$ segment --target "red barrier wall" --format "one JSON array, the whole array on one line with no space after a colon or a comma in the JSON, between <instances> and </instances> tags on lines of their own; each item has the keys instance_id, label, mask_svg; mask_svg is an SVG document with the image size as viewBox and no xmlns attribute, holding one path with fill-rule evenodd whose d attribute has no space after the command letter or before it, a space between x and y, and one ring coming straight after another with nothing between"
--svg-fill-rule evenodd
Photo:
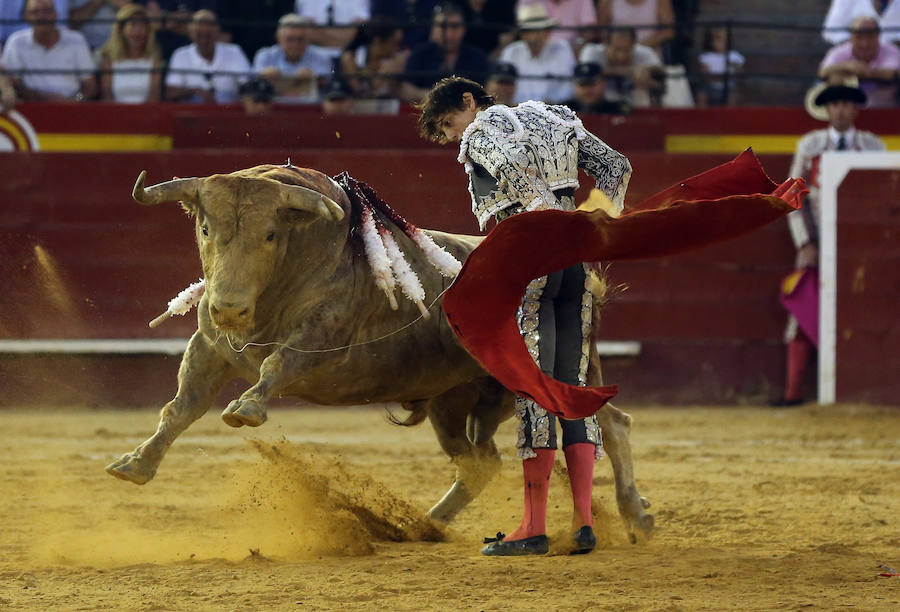
<instances>
[{"instance_id":1,"label":"red barrier wall","mask_svg":"<svg viewBox=\"0 0 900 612\"><path fill-rule=\"evenodd\" d=\"M293 163L333 173L346 169L371 184L403 214L420 226L474 233L463 172L450 149L437 148L412 152L399 150L357 151L327 150L182 151L152 154L13 154L0 156L0 171L8 178L4 198L9 204L0 211L0 261L8 286L0 319L0 336L16 338L111 338L188 336L194 328L191 317L176 318L153 331L145 323L163 310L168 299L200 275L191 223L176 205L143 208L130 199L131 186L140 169L148 169L149 181L230 171L259 163L283 161L290 154ZM623 401L727 401L766 395L769 385L780 378L780 334L783 318L775 299L778 278L789 270L792 252L784 225L778 224L739 240L670 259L616 264L610 267L611 282L628 284L628 290L619 293L608 309L602 335L608 339L641 340L644 351L639 359L609 363L607 379L622 384ZM674 182L729 158L721 156L638 155L633 156L635 176L628 200L636 202ZM785 175L787 160L780 156L762 160L772 175ZM35 365L17 357L16 372ZM28 385L22 382L13 396L29 393ZM123 367L136 367L142 361L131 357ZM93 370L104 369L102 360L94 359ZM586 197L588 180L579 193Z\"/></svg>"}]
</instances>

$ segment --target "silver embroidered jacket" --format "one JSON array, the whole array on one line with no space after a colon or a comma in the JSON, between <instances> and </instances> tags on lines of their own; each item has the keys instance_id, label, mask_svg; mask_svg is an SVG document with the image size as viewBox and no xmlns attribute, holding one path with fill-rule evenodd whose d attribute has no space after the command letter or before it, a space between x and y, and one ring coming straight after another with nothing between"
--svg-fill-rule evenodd
<instances>
[{"instance_id":1,"label":"silver embroidered jacket","mask_svg":"<svg viewBox=\"0 0 900 612\"><path fill-rule=\"evenodd\" d=\"M479 112L462 135L458 160L465 164L474 213L482 230L490 218L501 211L515 207L515 212L549 208L566 209L553 191L578 188L578 167L582 168L595 179L596 185L621 211L632 169L628 159L585 129L580 119L567 107L529 101L512 108L497 104Z\"/></svg>"}]
</instances>

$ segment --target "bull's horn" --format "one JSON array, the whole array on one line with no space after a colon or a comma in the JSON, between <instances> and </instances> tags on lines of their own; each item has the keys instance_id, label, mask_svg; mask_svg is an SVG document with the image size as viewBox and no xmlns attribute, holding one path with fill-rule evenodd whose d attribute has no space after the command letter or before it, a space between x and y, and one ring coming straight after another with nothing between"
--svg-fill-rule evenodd
<instances>
[{"instance_id":1,"label":"bull's horn","mask_svg":"<svg viewBox=\"0 0 900 612\"><path fill-rule=\"evenodd\" d=\"M132 193L134 200L144 205L153 205L171 201L197 201L201 179L193 178L176 179L158 184L145 188L144 184L146 176L146 170L142 170L135 183Z\"/></svg>"},{"instance_id":2,"label":"bull's horn","mask_svg":"<svg viewBox=\"0 0 900 612\"><path fill-rule=\"evenodd\" d=\"M324 194L302 186L281 184L282 204L287 207L315 213L327 219L338 221L343 220L344 212L340 205Z\"/></svg>"}]
</instances>

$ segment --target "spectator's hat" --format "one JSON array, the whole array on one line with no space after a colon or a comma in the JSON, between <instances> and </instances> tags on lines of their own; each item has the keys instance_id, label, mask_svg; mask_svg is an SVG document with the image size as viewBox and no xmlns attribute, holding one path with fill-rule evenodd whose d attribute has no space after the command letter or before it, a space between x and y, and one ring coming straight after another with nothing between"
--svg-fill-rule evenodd
<instances>
[{"instance_id":1,"label":"spectator's hat","mask_svg":"<svg viewBox=\"0 0 900 612\"><path fill-rule=\"evenodd\" d=\"M583 62L576 64L573 73L573 77L578 85L588 85L593 83L603 75L603 70L601 65L596 62Z\"/></svg>"},{"instance_id":2,"label":"spectator's hat","mask_svg":"<svg viewBox=\"0 0 900 612\"><path fill-rule=\"evenodd\" d=\"M556 20L550 18L544 5L542 4L526 4L518 7L517 12L517 25L520 30L542 30L551 28L557 25Z\"/></svg>"},{"instance_id":3,"label":"spectator's hat","mask_svg":"<svg viewBox=\"0 0 900 612\"><path fill-rule=\"evenodd\" d=\"M271 102L274 96L275 92L274 86L267 80L259 78L254 78L240 85L238 94L242 97L252 97L255 102Z\"/></svg>"},{"instance_id":4,"label":"spectator's hat","mask_svg":"<svg viewBox=\"0 0 900 612\"><path fill-rule=\"evenodd\" d=\"M508 62L497 62L492 67L492 68L488 78L499 82L514 83L518 77L518 70L514 65Z\"/></svg>"},{"instance_id":5,"label":"spectator's hat","mask_svg":"<svg viewBox=\"0 0 900 612\"><path fill-rule=\"evenodd\" d=\"M336 101L337 100L343 100L352 97L352 95L349 89L341 79L336 78L329 81L325 88L324 95L323 94L324 99Z\"/></svg>"},{"instance_id":6,"label":"spectator's hat","mask_svg":"<svg viewBox=\"0 0 900 612\"><path fill-rule=\"evenodd\" d=\"M866 103L867 95L858 87L858 78L852 77L838 84L830 85L825 82L819 83L808 91L805 98L805 107L810 116L818 120L827 121L828 117L826 106L830 102L847 100L862 105Z\"/></svg>"}]
</instances>

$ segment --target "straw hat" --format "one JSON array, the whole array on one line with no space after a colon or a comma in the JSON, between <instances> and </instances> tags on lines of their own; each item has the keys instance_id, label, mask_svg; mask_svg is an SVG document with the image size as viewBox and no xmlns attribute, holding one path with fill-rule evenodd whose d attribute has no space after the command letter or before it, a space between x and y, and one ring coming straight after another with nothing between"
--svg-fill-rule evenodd
<instances>
[{"instance_id":1,"label":"straw hat","mask_svg":"<svg viewBox=\"0 0 900 612\"><path fill-rule=\"evenodd\" d=\"M528 4L517 7L517 25L520 30L541 30L551 28L557 25L556 20L550 18L544 5L540 4Z\"/></svg>"}]
</instances>

